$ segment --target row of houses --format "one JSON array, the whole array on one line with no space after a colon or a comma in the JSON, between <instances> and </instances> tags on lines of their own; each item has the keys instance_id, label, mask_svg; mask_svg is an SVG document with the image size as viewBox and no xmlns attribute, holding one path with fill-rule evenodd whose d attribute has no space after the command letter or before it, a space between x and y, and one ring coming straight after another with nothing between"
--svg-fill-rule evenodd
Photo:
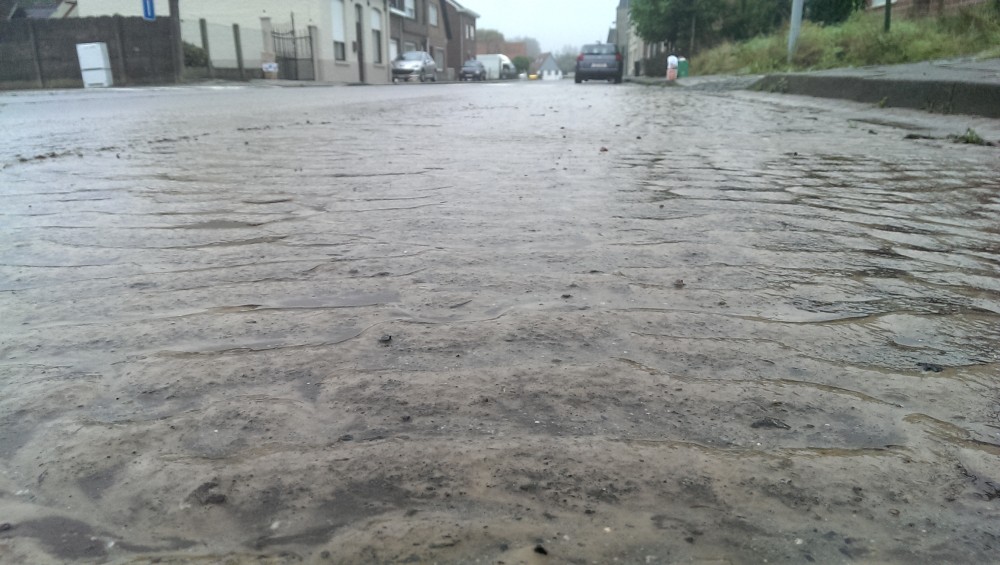
<instances>
[{"instance_id":1,"label":"row of houses","mask_svg":"<svg viewBox=\"0 0 1000 565\"><path fill-rule=\"evenodd\" d=\"M381 84L391 82L391 61L400 53L417 50L430 52L445 76L457 74L465 60L475 57L478 14L454 0L245 0L180 0L179 8L184 40L199 45L198 25L202 20L213 29L230 29L235 24L241 28L243 37L250 37L250 50L243 46L242 53L247 65L252 67L276 61L274 33L279 30L294 37L307 37L312 78L321 81ZM45 7L47 14L42 15L39 7L33 5L34 15L17 6L16 0L0 0L0 17L32 16L57 18L115 16L143 16L143 3L139 0L58 0ZM165 11L167 2L162 0L156 8Z\"/></svg>"}]
</instances>

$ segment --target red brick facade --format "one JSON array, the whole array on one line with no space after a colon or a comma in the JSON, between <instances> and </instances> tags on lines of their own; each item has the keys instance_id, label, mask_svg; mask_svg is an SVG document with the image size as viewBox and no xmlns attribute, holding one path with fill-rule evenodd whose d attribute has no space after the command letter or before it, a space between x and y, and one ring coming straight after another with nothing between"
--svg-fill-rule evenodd
<instances>
[{"instance_id":1,"label":"red brick facade","mask_svg":"<svg viewBox=\"0 0 1000 565\"><path fill-rule=\"evenodd\" d=\"M523 41L516 42L500 41L491 41L489 42L480 42L478 45L478 50L477 54L503 54L512 59L519 56L527 56L527 43Z\"/></svg>"}]
</instances>

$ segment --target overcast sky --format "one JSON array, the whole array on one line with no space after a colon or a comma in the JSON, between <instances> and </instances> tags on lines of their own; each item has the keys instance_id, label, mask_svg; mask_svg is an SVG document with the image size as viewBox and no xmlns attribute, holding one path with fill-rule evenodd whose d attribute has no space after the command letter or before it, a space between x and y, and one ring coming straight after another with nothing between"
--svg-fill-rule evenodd
<instances>
[{"instance_id":1,"label":"overcast sky","mask_svg":"<svg viewBox=\"0 0 1000 565\"><path fill-rule=\"evenodd\" d=\"M617 0L458 0L462 5L479 14L480 18L477 22L477 28L498 29L509 39L520 36L532 37L538 40L543 51L560 51L566 44L576 47L597 41L606 42L609 30L616 18Z\"/></svg>"}]
</instances>

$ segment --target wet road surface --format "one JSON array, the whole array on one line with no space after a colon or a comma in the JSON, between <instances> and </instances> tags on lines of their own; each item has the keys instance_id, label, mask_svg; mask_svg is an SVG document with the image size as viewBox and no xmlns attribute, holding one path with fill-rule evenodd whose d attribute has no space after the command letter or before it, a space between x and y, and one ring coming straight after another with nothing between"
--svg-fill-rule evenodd
<instances>
[{"instance_id":1,"label":"wet road surface","mask_svg":"<svg viewBox=\"0 0 1000 565\"><path fill-rule=\"evenodd\" d=\"M840 562L994 562L1000 541L1000 149L905 137L909 132L938 138L973 128L985 138L1000 140L1000 122L710 88L672 89L564 83L410 85L364 88L205 87L0 95L0 313L0 561L16 563L106 562L458 562L503 563Z\"/></svg>"}]
</instances>

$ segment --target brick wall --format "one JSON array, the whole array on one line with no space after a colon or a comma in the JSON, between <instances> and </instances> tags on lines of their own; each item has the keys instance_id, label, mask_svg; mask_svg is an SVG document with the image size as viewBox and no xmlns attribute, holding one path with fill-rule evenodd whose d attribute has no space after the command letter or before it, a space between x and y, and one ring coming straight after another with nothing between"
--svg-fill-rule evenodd
<instances>
[{"instance_id":1,"label":"brick wall","mask_svg":"<svg viewBox=\"0 0 1000 565\"><path fill-rule=\"evenodd\" d=\"M171 83L175 81L170 23L165 17L149 23L140 18L104 17L37 20L19 19L0 23L0 75L0 88L65 87L82 87L83 83L75 44L101 42L107 44L112 71L115 84L154 84Z\"/></svg>"}]
</instances>

